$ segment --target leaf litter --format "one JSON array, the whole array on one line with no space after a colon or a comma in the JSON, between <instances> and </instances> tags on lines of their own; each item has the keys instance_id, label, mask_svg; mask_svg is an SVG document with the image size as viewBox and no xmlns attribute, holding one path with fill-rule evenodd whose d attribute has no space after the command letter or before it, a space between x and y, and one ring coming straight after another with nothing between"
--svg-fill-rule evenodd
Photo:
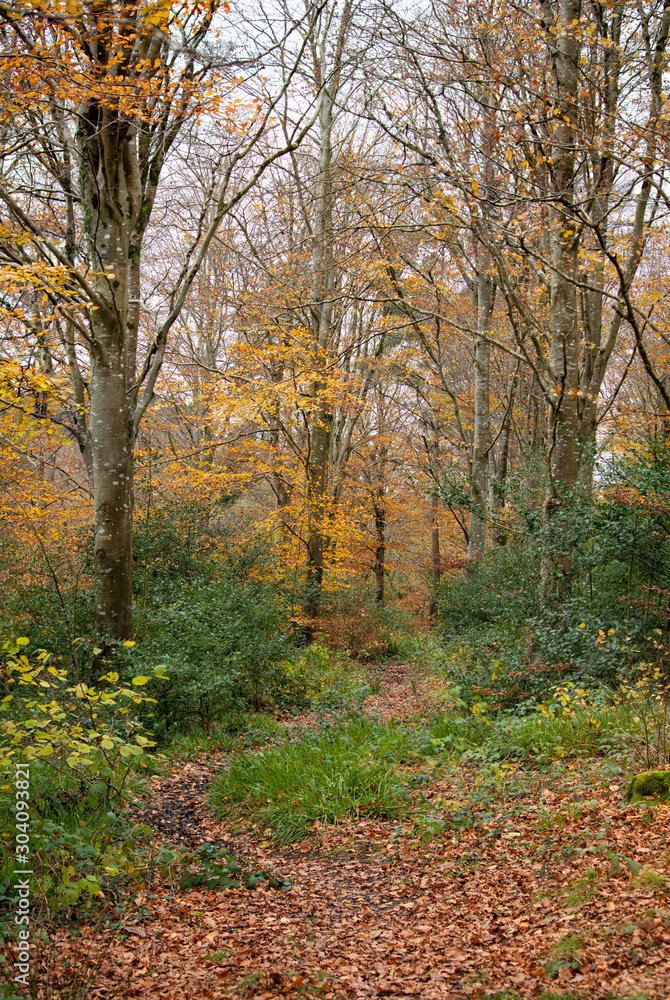
<instances>
[{"instance_id":1,"label":"leaf litter","mask_svg":"<svg viewBox=\"0 0 670 1000\"><path fill-rule=\"evenodd\" d=\"M518 769L503 788L478 798L473 792L481 778L473 768L453 766L418 794L431 815L443 814L444 826L435 833L409 818L405 823L350 820L325 828L316 823L308 840L279 850L259 831L239 823L220 823L206 808L206 786L224 761L222 757L184 762L169 775L152 779L152 802L136 816L161 838L191 848L206 843L225 848L253 867L276 873L290 888L179 889L169 883L151 885L135 899L142 917L126 929L126 937L109 945L90 996L94 1000L165 1000L177 997L253 998L263 1000L275 997L376 998L562 998L669 1000L670 994L670 911L666 879L670 879L667 806L622 808L622 785L596 763L544 773ZM422 707L408 667L394 666L389 682L367 705L385 718L408 718ZM73 947L64 936L60 944L63 956ZM82 928L94 949L95 932Z\"/></svg>"}]
</instances>

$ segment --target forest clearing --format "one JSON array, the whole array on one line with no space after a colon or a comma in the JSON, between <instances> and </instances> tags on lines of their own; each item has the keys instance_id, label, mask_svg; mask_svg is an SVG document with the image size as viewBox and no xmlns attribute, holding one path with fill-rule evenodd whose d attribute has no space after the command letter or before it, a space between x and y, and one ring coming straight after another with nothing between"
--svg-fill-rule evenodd
<instances>
[{"instance_id":1,"label":"forest clearing","mask_svg":"<svg viewBox=\"0 0 670 1000\"><path fill-rule=\"evenodd\" d=\"M670 0L155 0L0 0L0 993L14 1000L124 1000L128 998L410 997L489 1000L667 1000L670 996L670 418L669 75Z\"/></svg>"}]
</instances>

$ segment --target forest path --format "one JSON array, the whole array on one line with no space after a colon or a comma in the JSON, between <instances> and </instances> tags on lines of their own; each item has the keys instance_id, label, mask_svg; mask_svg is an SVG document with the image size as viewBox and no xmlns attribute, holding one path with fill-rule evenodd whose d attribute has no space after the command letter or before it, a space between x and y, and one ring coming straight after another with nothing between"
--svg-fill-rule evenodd
<instances>
[{"instance_id":1,"label":"forest path","mask_svg":"<svg viewBox=\"0 0 670 1000\"><path fill-rule=\"evenodd\" d=\"M596 844L596 830L616 824L621 854L642 862L667 851L667 813L660 811L653 822L642 822L640 810L621 812L619 789L586 768L552 778L520 775L511 805L503 799L483 817L447 830L423 844L416 823L349 822L315 830L306 842L280 849L214 818L205 803L207 785L223 759L185 761L168 776L152 779L153 803L143 817L163 836L191 847L206 841L226 846L256 869L267 869L292 883L292 889L181 890L166 886L135 898L144 912L127 926L128 939L112 946L105 964L104 983L90 993L97 1000L175 1000L184 996L265 1000L278 997L367 998L385 997L454 1000L467 997L528 998L607 998L642 997L657 1000L670 998L670 932L659 905L658 886L632 881L625 866L605 876L612 860L574 851L574 844ZM421 687L408 664L388 666L378 694L367 699L366 710L386 718L408 718L425 708ZM470 778L455 774L432 784L426 796L467 807ZM583 811L571 804L588 794Z\"/></svg>"}]
</instances>

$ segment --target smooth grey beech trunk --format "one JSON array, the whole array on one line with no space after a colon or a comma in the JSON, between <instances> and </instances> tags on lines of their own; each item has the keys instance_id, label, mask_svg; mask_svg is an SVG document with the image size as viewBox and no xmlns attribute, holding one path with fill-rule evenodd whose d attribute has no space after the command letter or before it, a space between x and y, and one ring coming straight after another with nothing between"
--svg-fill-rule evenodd
<instances>
[{"instance_id":1,"label":"smooth grey beech trunk","mask_svg":"<svg viewBox=\"0 0 670 1000\"><path fill-rule=\"evenodd\" d=\"M313 244L314 281L312 310L312 335L314 366L317 370L325 370L327 349L329 344L333 317L334 272L332 219L333 205L332 172L332 153L333 95L327 92L323 96L319 122L320 130L320 148L318 189ZM311 385L311 394L314 401L309 430L309 454L306 466L308 521L305 612L312 617L318 616L320 609L326 545L325 509L328 478L328 464L333 416L332 409L325 401L326 383L317 376Z\"/></svg>"},{"instance_id":2,"label":"smooth grey beech trunk","mask_svg":"<svg viewBox=\"0 0 670 1000\"><path fill-rule=\"evenodd\" d=\"M476 273L472 290L476 312L477 334L475 345L474 423L471 457L470 486L470 514L465 579L472 579L485 555L487 522L489 518L489 486L491 431L490 402L490 377L491 345L488 336L493 314L495 286L492 276L492 260L483 243L476 245ZM479 108L482 118L480 129L481 155L482 203L475 219L474 236L478 240L478 230L488 230L491 209L486 200L491 198L495 176L496 121L497 107L490 94L483 94L480 99Z\"/></svg>"},{"instance_id":3,"label":"smooth grey beech trunk","mask_svg":"<svg viewBox=\"0 0 670 1000\"><path fill-rule=\"evenodd\" d=\"M316 373L311 386L313 405L309 429L309 451L306 466L306 483L308 518L304 610L312 619L320 614L325 555L328 543L327 526L325 522L328 481L328 469L334 416L332 403L327 400L326 370L333 326L336 279L333 240L333 159L332 136L336 98L340 84L340 75L351 18L351 4L345 1L337 29L331 67L328 66L329 46L328 29L321 38L312 40L312 56L315 78L321 92L318 122L319 136L319 162L312 241L313 284L311 310L311 326L314 369Z\"/></svg>"},{"instance_id":4,"label":"smooth grey beech trunk","mask_svg":"<svg viewBox=\"0 0 670 1000\"><path fill-rule=\"evenodd\" d=\"M132 416L128 401L125 380L112 351L93 365L90 391L91 403L89 428L93 469L94 512L95 612L97 622L108 633L118 638L127 638L132 635L132 523L133 501L133 451L134 437Z\"/></svg>"},{"instance_id":5,"label":"smooth grey beech trunk","mask_svg":"<svg viewBox=\"0 0 670 1000\"><path fill-rule=\"evenodd\" d=\"M81 112L77 141L80 158L80 186L90 257L93 265L96 306L89 313L90 403L88 438L90 448L94 512L95 617L100 629L118 639L132 636L132 541L134 429L132 388L135 378L138 321L139 259L143 228L137 224L142 203L143 187L136 156L136 126L118 116L114 111L92 102Z\"/></svg>"},{"instance_id":6,"label":"smooth grey beech trunk","mask_svg":"<svg viewBox=\"0 0 670 1000\"><path fill-rule=\"evenodd\" d=\"M551 193L552 199L550 249L552 267L550 293L550 348L548 366L552 389L548 397L547 428L549 485L544 507L545 522L550 528L552 519L577 481L580 467L579 417L577 392L580 385L580 329L577 287L579 240L574 219L576 140L575 116L578 103L580 45L578 39L578 29L581 6L580 0L559 0L555 31L550 37L550 50L556 111L552 148ZM561 589L568 581L572 565L569 551L551 552L545 555L541 572L545 594L556 585Z\"/></svg>"}]
</instances>

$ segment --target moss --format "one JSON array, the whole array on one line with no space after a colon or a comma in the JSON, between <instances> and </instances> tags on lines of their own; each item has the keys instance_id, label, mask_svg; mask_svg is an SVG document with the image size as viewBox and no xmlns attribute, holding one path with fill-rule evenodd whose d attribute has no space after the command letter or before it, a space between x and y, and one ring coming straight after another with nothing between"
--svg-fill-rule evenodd
<instances>
[{"instance_id":1,"label":"moss","mask_svg":"<svg viewBox=\"0 0 670 1000\"><path fill-rule=\"evenodd\" d=\"M626 801L633 802L648 798L665 800L670 798L670 770L651 770L632 777L628 784L626 792Z\"/></svg>"}]
</instances>

